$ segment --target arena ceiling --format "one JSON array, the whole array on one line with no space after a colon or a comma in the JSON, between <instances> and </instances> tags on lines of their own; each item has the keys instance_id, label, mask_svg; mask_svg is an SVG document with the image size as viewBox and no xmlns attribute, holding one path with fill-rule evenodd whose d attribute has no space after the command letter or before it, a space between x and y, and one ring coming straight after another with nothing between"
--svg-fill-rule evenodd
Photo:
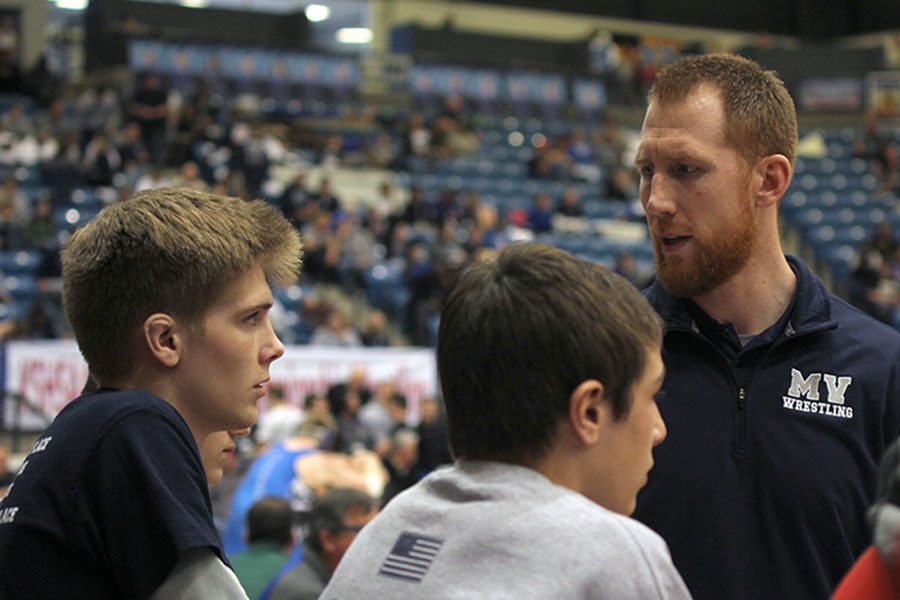
<instances>
[{"instance_id":1,"label":"arena ceiling","mask_svg":"<svg viewBox=\"0 0 900 600\"><path fill-rule=\"evenodd\" d=\"M414 0L418 2L479 3L522 7L633 20L792 36L807 40L822 41L848 36L887 31L900 31L900 0L687 0L683 2L668 0ZM319 29L342 27L364 27L369 25L368 10L373 4L367 0L190 0L211 7L284 13L298 11L313 3L328 5L332 13L328 23L316 24ZM143 2L183 4L189 0L139 0ZM413 0L385 0L400 3Z\"/></svg>"},{"instance_id":2,"label":"arena ceiling","mask_svg":"<svg viewBox=\"0 0 900 600\"><path fill-rule=\"evenodd\" d=\"M669 0L478 0L486 3L545 9L549 10L646 21L792 36L812 40L826 40L840 37L895 30L900 31L900 1L896 0L689 0L685 2L673 2Z\"/></svg>"}]
</instances>

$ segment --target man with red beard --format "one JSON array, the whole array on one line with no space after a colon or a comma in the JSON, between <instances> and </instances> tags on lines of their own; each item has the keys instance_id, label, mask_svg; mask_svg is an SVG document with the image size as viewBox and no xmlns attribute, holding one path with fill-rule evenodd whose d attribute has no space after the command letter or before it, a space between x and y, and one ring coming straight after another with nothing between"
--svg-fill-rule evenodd
<instances>
[{"instance_id":1,"label":"man with red beard","mask_svg":"<svg viewBox=\"0 0 900 600\"><path fill-rule=\"evenodd\" d=\"M900 335L834 297L801 261L783 254L777 226L777 207L791 180L797 144L797 120L792 100L778 76L738 56L714 54L686 58L661 71L650 93L636 161L641 180L640 193L655 251L657 280L645 293L667 324L663 351L667 372L659 407L670 432L667 443L654 449L655 465L633 515L661 534L670 547L675 564L696 599L825 599L870 539L864 516L875 496L880 456L900 431Z\"/></svg>"}]
</instances>

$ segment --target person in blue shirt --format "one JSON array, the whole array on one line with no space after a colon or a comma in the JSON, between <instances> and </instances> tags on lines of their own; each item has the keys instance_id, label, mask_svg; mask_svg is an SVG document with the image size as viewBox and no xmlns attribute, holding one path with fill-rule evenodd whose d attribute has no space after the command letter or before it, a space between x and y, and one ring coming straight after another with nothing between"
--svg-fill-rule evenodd
<instances>
[{"instance_id":1,"label":"person in blue shirt","mask_svg":"<svg viewBox=\"0 0 900 600\"><path fill-rule=\"evenodd\" d=\"M749 60L726 53L685 57L659 73L650 94L635 161L640 177L640 194L654 250L657 280L644 294L666 322L663 353L667 374L659 407L668 428L668 441L654 451L655 464L633 514L667 541L676 565L695 599L820 599L826 597L870 540L864 515L875 497L880 456L900 432L900 334L834 297L802 261L784 254L779 237L778 204L791 182L798 137L794 103L778 76Z\"/></svg>"}]
</instances>

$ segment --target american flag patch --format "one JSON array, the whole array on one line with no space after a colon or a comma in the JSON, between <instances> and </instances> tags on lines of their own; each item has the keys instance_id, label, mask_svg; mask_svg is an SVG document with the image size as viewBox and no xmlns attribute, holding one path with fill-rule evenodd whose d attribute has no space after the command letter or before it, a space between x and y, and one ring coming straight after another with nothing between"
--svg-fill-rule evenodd
<instances>
[{"instance_id":1,"label":"american flag patch","mask_svg":"<svg viewBox=\"0 0 900 600\"><path fill-rule=\"evenodd\" d=\"M399 537L388 556L380 567L379 574L417 583L421 582L437 555L443 543L440 539L404 532Z\"/></svg>"}]
</instances>

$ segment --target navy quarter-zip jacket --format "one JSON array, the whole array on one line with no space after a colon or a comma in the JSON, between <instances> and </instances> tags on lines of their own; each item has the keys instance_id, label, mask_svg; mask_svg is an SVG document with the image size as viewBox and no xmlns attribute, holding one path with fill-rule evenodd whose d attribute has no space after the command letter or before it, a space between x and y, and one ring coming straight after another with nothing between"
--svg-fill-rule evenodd
<instances>
[{"instance_id":1,"label":"navy quarter-zip jacket","mask_svg":"<svg viewBox=\"0 0 900 600\"><path fill-rule=\"evenodd\" d=\"M872 539L865 515L875 498L881 455L900 433L900 333L880 323L827 292L823 284L796 258L786 257L797 276L797 289L790 305L778 323L742 347L731 325L717 323L691 302L673 297L656 281L644 294L664 319L666 329L663 354L667 371L659 406L669 434L654 452L655 465L639 497L635 517L657 531L668 543L675 564L696 600L824 600Z\"/></svg>"}]
</instances>

